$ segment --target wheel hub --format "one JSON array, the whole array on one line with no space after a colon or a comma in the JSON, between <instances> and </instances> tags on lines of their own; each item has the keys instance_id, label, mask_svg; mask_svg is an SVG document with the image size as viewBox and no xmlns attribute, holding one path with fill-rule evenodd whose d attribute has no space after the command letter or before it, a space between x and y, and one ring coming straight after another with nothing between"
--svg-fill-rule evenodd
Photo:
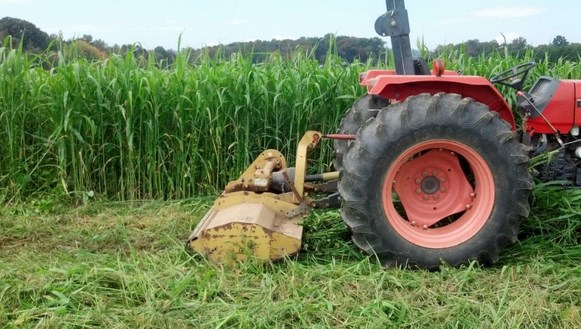
<instances>
[{"instance_id":1,"label":"wheel hub","mask_svg":"<svg viewBox=\"0 0 581 329\"><path fill-rule=\"evenodd\" d=\"M399 169L396 175L393 188L399 197L410 225L426 229L448 217L471 208L471 204L473 200L474 190L468 181L461 167L458 156L455 152L443 149L433 149L406 162Z\"/></svg>"},{"instance_id":2,"label":"wheel hub","mask_svg":"<svg viewBox=\"0 0 581 329\"><path fill-rule=\"evenodd\" d=\"M424 178L421 182L421 189L423 193L431 195L436 193L439 191L440 187L440 182L438 178L434 176L429 176Z\"/></svg>"}]
</instances>

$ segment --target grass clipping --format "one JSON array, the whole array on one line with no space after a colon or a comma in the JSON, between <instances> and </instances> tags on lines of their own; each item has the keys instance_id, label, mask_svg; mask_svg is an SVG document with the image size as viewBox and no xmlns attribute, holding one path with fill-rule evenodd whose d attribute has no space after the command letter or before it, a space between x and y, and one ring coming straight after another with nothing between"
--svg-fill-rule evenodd
<instances>
[{"instance_id":1,"label":"grass clipping","mask_svg":"<svg viewBox=\"0 0 581 329\"><path fill-rule=\"evenodd\" d=\"M0 209L0 318L0 327L70 328L74 327L143 328L269 328L300 327L308 328L457 327L481 327L576 328L581 326L580 306L581 294L581 250L579 246L581 193L544 186L535 190L531 218L524 226L520 242L503 253L500 263L490 268L481 268L474 264L458 269L443 267L436 272L395 269L384 270L357 250L348 239L348 232L336 212L313 213L306 221L305 243L298 259L272 263L250 262L226 269L214 266L201 257L185 252L184 240L210 205L208 201L125 203L95 204L75 209L61 209L36 203Z\"/></svg>"}]
</instances>

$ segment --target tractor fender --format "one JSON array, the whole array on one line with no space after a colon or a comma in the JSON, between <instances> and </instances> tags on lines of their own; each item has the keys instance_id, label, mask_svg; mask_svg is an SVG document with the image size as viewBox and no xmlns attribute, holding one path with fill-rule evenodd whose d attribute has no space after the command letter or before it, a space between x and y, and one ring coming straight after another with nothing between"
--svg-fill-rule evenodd
<instances>
[{"instance_id":1,"label":"tractor fender","mask_svg":"<svg viewBox=\"0 0 581 329\"><path fill-rule=\"evenodd\" d=\"M492 111L496 111L502 119L509 123L513 130L516 129L514 116L510 107L504 98L500 93L486 78L478 76L464 76L447 71L441 76L429 75L431 76L411 75L396 75L388 71L370 71L367 75L362 75L360 81L362 85L366 86L369 94L392 100L403 101L411 96L426 93L433 94L442 93L454 93L462 96L471 98L488 106Z\"/></svg>"}]
</instances>

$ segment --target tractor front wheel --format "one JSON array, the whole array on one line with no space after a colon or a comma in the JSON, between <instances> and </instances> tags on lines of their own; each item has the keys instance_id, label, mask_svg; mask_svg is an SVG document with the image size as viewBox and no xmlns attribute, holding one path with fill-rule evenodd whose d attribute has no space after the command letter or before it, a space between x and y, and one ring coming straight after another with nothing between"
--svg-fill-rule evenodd
<instances>
[{"instance_id":1,"label":"tractor front wheel","mask_svg":"<svg viewBox=\"0 0 581 329\"><path fill-rule=\"evenodd\" d=\"M368 122L361 128L343 160L344 168L339 190L343 199L342 218L352 230L354 242L363 250L376 255L384 265L406 265L427 268L434 268L444 262L456 267L473 259L483 263L492 263L497 260L500 249L516 241L519 224L529 213L528 197L533 184L528 169L528 156L526 148L518 142L508 124L483 104L452 94L422 95L409 97L405 102L393 104L382 110L374 120Z\"/></svg>"}]
</instances>

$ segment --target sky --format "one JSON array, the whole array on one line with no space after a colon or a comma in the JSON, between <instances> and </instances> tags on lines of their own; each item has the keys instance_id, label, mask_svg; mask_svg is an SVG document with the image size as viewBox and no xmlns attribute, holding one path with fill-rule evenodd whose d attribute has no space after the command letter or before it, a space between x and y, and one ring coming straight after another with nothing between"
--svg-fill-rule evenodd
<instances>
[{"instance_id":1,"label":"sky","mask_svg":"<svg viewBox=\"0 0 581 329\"><path fill-rule=\"evenodd\" d=\"M101 39L109 45L139 43L148 50L162 45L165 49L177 49L181 34L181 47L197 48L240 41L283 39L295 39L301 37L321 37L328 33L359 37L375 37L374 21L386 11L385 0L166 0L0 0L0 18L7 16L27 20L49 34L62 34L65 39L91 34L94 39ZM530 45L549 44L556 35L563 35L571 42L581 42L581 30L575 24L581 11L581 1L571 0L406 0L406 6L410 19L412 45L421 39L432 50L439 44L458 43L472 39L483 41L497 40L502 42L504 34L508 41L523 36Z\"/></svg>"}]
</instances>

